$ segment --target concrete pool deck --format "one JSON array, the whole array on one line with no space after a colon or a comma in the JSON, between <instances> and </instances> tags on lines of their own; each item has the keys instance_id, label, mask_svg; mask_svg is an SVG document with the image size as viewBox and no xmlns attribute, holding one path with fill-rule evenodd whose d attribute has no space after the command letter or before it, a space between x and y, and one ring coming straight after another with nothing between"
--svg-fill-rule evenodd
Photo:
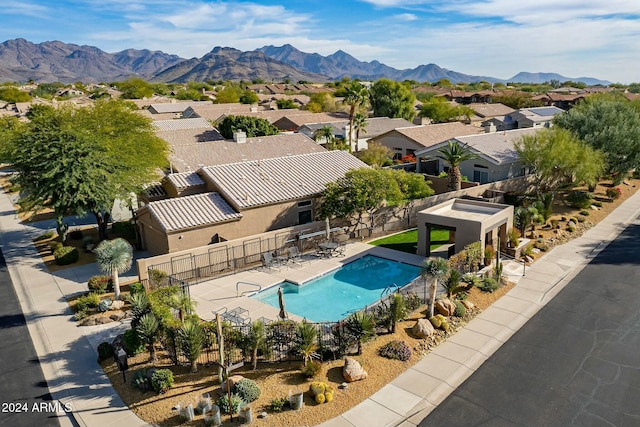
<instances>
[{"instance_id":1,"label":"concrete pool deck","mask_svg":"<svg viewBox=\"0 0 640 427\"><path fill-rule=\"evenodd\" d=\"M351 243L346 246L345 256L336 256L329 258L319 258L312 254L303 256L304 263L300 265L288 264L278 269L270 269L262 267L237 273L190 286L191 297L196 303L196 312L202 319L211 320L215 317L214 312L221 312L238 308L247 310L251 319L255 320L263 317L275 321L278 317L279 309L248 297L258 290L257 284L263 290L273 287L286 280L297 283L306 282L320 276L367 255L373 255L408 264L419 266L424 262L424 257L370 245L365 243ZM290 318L300 322L302 318L289 313Z\"/></svg>"}]
</instances>

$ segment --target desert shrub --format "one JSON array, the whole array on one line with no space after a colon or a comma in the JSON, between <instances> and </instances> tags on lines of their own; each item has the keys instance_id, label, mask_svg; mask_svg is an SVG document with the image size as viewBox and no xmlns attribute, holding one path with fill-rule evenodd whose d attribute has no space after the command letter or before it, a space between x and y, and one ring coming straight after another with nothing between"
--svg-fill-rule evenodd
<instances>
[{"instance_id":1,"label":"desert shrub","mask_svg":"<svg viewBox=\"0 0 640 427\"><path fill-rule=\"evenodd\" d=\"M410 360L412 355L409 346L403 341L394 340L386 344L379 349L380 356L391 359L406 361Z\"/></svg>"},{"instance_id":2,"label":"desert shrub","mask_svg":"<svg viewBox=\"0 0 640 427\"><path fill-rule=\"evenodd\" d=\"M322 365L320 362L313 360L309 360L303 367L301 370L302 373L305 377L310 378L317 376L321 371L322 369Z\"/></svg>"},{"instance_id":3,"label":"desert shrub","mask_svg":"<svg viewBox=\"0 0 640 427\"><path fill-rule=\"evenodd\" d=\"M233 413L237 413L242 407L246 406L246 402L244 402L242 398L236 394L231 394L231 399L229 400L228 394L226 394L219 399L218 398L217 404L223 414L229 414L232 409Z\"/></svg>"},{"instance_id":4,"label":"desert shrub","mask_svg":"<svg viewBox=\"0 0 640 427\"><path fill-rule=\"evenodd\" d=\"M587 210L581 210L579 213L580 216L576 219L578 219L579 222L582 218L583 221L585 219L580 217L581 215L582 217L587 216L589 216L590 212Z\"/></svg>"},{"instance_id":5,"label":"desert shrub","mask_svg":"<svg viewBox=\"0 0 640 427\"><path fill-rule=\"evenodd\" d=\"M422 302L420 298L416 293L412 292L411 292L406 295L405 296L405 306L408 314L416 310L422 306Z\"/></svg>"},{"instance_id":6,"label":"desert shrub","mask_svg":"<svg viewBox=\"0 0 640 427\"><path fill-rule=\"evenodd\" d=\"M111 276L101 275L97 275L90 278L88 282L88 287L89 291L101 294L113 289L113 282Z\"/></svg>"},{"instance_id":7,"label":"desert shrub","mask_svg":"<svg viewBox=\"0 0 640 427\"><path fill-rule=\"evenodd\" d=\"M79 310L74 314L74 318L77 322L78 321L85 319L88 315L88 314L87 310Z\"/></svg>"},{"instance_id":8,"label":"desert shrub","mask_svg":"<svg viewBox=\"0 0 640 427\"><path fill-rule=\"evenodd\" d=\"M100 301L100 302L98 305L97 310L100 312L105 312L109 310L112 304L112 300L108 298L103 299L105 300Z\"/></svg>"},{"instance_id":9,"label":"desert shrub","mask_svg":"<svg viewBox=\"0 0 640 427\"><path fill-rule=\"evenodd\" d=\"M603 203L600 201L595 201L594 200L593 205L600 208L603 206Z\"/></svg>"},{"instance_id":10,"label":"desert shrub","mask_svg":"<svg viewBox=\"0 0 640 427\"><path fill-rule=\"evenodd\" d=\"M619 187L614 187L616 188L608 188L605 193L607 197L608 197L613 200L614 200L618 199L621 195L621 191Z\"/></svg>"},{"instance_id":11,"label":"desert shrub","mask_svg":"<svg viewBox=\"0 0 640 427\"><path fill-rule=\"evenodd\" d=\"M98 353L98 359L99 361L103 361L108 359L114 356L114 352L113 347L109 342L103 342L99 344L97 349Z\"/></svg>"},{"instance_id":12,"label":"desert shrub","mask_svg":"<svg viewBox=\"0 0 640 427\"><path fill-rule=\"evenodd\" d=\"M567 231L571 232L572 233L576 231L576 227L574 225L571 225L567 226Z\"/></svg>"},{"instance_id":13,"label":"desert shrub","mask_svg":"<svg viewBox=\"0 0 640 427\"><path fill-rule=\"evenodd\" d=\"M173 374L171 370L167 369L159 369L154 372L151 379L151 384L153 388L157 393L162 394L166 392L170 388L173 386L174 382Z\"/></svg>"},{"instance_id":14,"label":"desert shrub","mask_svg":"<svg viewBox=\"0 0 640 427\"><path fill-rule=\"evenodd\" d=\"M454 315L458 317L464 317L466 313L466 309L463 303L458 300L453 300L453 302L456 307Z\"/></svg>"},{"instance_id":15,"label":"desert shrub","mask_svg":"<svg viewBox=\"0 0 640 427\"><path fill-rule=\"evenodd\" d=\"M151 387L149 379L147 375L147 369L141 369L136 371L133 377L132 381L132 385L144 392L148 391Z\"/></svg>"},{"instance_id":16,"label":"desert shrub","mask_svg":"<svg viewBox=\"0 0 640 427\"><path fill-rule=\"evenodd\" d=\"M549 250L549 246L547 244L539 242L537 242L534 244L535 248L536 248L543 252L545 252Z\"/></svg>"},{"instance_id":17,"label":"desert shrub","mask_svg":"<svg viewBox=\"0 0 640 427\"><path fill-rule=\"evenodd\" d=\"M478 286L481 280L481 278L475 274L473 273L467 273L462 276L461 281L473 286Z\"/></svg>"},{"instance_id":18,"label":"desert shrub","mask_svg":"<svg viewBox=\"0 0 640 427\"><path fill-rule=\"evenodd\" d=\"M52 239L56 234L54 231L50 230L40 235L33 239L33 240L37 242L40 241Z\"/></svg>"},{"instance_id":19,"label":"desert shrub","mask_svg":"<svg viewBox=\"0 0 640 427\"><path fill-rule=\"evenodd\" d=\"M95 293L90 293L80 297L76 299L75 307L77 311L87 311L88 309L97 308L100 302L100 296Z\"/></svg>"},{"instance_id":20,"label":"desert shrub","mask_svg":"<svg viewBox=\"0 0 640 427\"><path fill-rule=\"evenodd\" d=\"M261 393L261 391L259 387L255 381L246 378L242 378L239 382L235 384L232 391L236 394L245 402L249 403L254 401L258 399Z\"/></svg>"},{"instance_id":21,"label":"desert shrub","mask_svg":"<svg viewBox=\"0 0 640 427\"><path fill-rule=\"evenodd\" d=\"M133 356L138 354L144 351L144 345L140 339L135 329L129 329L124 333L123 337L123 341L124 349L129 356Z\"/></svg>"},{"instance_id":22,"label":"desert shrub","mask_svg":"<svg viewBox=\"0 0 640 427\"><path fill-rule=\"evenodd\" d=\"M514 227L509 230L508 235L508 239L510 247L515 248L518 246L520 237L521 237L520 231L516 228Z\"/></svg>"},{"instance_id":23,"label":"desert shrub","mask_svg":"<svg viewBox=\"0 0 640 427\"><path fill-rule=\"evenodd\" d=\"M120 221L112 223L112 232L117 235L124 237L126 239L135 239L136 236L135 233L134 225L127 221Z\"/></svg>"},{"instance_id":24,"label":"desert shrub","mask_svg":"<svg viewBox=\"0 0 640 427\"><path fill-rule=\"evenodd\" d=\"M83 234L82 230L78 229L74 229L76 230L72 230L69 234L69 238L72 240L80 240L83 238Z\"/></svg>"},{"instance_id":25,"label":"desert shrub","mask_svg":"<svg viewBox=\"0 0 640 427\"><path fill-rule=\"evenodd\" d=\"M167 286L169 282L169 276L166 272L156 269L152 269L148 271L149 281L149 285L151 289L155 289L161 287Z\"/></svg>"},{"instance_id":26,"label":"desert shrub","mask_svg":"<svg viewBox=\"0 0 640 427\"><path fill-rule=\"evenodd\" d=\"M585 209L589 207L592 203L592 196L590 193L583 191L573 191L569 193L566 199L569 205L574 208L579 209Z\"/></svg>"},{"instance_id":27,"label":"desert shrub","mask_svg":"<svg viewBox=\"0 0 640 427\"><path fill-rule=\"evenodd\" d=\"M554 218L555 219L551 219L550 224L551 222L551 227L555 229L556 228L558 228L559 224L559 220Z\"/></svg>"},{"instance_id":28,"label":"desert shrub","mask_svg":"<svg viewBox=\"0 0 640 427\"><path fill-rule=\"evenodd\" d=\"M480 285L480 289L485 292L492 292L499 288L499 283L495 278L489 277L483 279Z\"/></svg>"},{"instance_id":29,"label":"desert shrub","mask_svg":"<svg viewBox=\"0 0 640 427\"><path fill-rule=\"evenodd\" d=\"M269 409L274 412L282 412L289 404L289 399L285 397L281 397L281 398L276 397L271 400L269 405Z\"/></svg>"},{"instance_id":30,"label":"desert shrub","mask_svg":"<svg viewBox=\"0 0 640 427\"><path fill-rule=\"evenodd\" d=\"M577 218L578 222L581 223L585 222L586 220L585 216L581 216ZM588 212L587 213L588 215Z\"/></svg>"},{"instance_id":31,"label":"desert shrub","mask_svg":"<svg viewBox=\"0 0 640 427\"><path fill-rule=\"evenodd\" d=\"M523 248L523 249L521 253L525 256L532 256L533 254L533 245L530 244Z\"/></svg>"},{"instance_id":32,"label":"desert shrub","mask_svg":"<svg viewBox=\"0 0 640 427\"><path fill-rule=\"evenodd\" d=\"M79 257L79 253L76 247L70 246L62 246L55 249L53 253L54 258L56 265L67 265L72 264L78 261Z\"/></svg>"},{"instance_id":33,"label":"desert shrub","mask_svg":"<svg viewBox=\"0 0 640 427\"><path fill-rule=\"evenodd\" d=\"M131 296L142 293L143 294L145 293L145 289L143 284L140 282L136 282L129 285L129 291Z\"/></svg>"}]
</instances>

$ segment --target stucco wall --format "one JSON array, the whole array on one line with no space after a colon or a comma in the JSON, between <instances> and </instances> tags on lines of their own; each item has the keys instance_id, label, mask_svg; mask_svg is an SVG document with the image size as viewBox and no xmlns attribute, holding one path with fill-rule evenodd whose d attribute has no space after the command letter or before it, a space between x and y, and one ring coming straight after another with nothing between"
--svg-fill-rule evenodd
<instances>
[{"instance_id":1,"label":"stucco wall","mask_svg":"<svg viewBox=\"0 0 640 427\"><path fill-rule=\"evenodd\" d=\"M398 133L392 133L390 134L370 139L368 143L374 142L379 143L391 149L395 155L395 148L399 148L403 150L401 154L403 156L407 154L407 149L417 150L425 147L416 143L404 136Z\"/></svg>"}]
</instances>

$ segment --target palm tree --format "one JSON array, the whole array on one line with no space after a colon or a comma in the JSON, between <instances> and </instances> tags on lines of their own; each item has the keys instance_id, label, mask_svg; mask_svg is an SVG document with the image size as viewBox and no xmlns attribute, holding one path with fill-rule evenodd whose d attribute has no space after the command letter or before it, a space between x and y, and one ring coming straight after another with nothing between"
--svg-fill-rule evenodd
<instances>
[{"instance_id":1,"label":"palm tree","mask_svg":"<svg viewBox=\"0 0 640 427\"><path fill-rule=\"evenodd\" d=\"M251 358L252 368L254 371L257 367L258 350L262 349L263 351L266 350L266 340L265 325L263 321L257 320L259 321L254 321L251 325L247 335L245 338L246 345L251 352Z\"/></svg>"},{"instance_id":2,"label":"palm tree","mask_svg":"<svg viewBox=\"0 0 640 427\"><path fill-rule=\"evenodd\" d=\"M449 182L448 183L448 191L459 191L461 188L461 181L460 164L465 161L474 159L478 157L475 153L471 152L470 148L465 144L460 144L456 141L449 141L447 147L437 151L443 156L438 156L450 164L450 169L448 173Z\"/></svg>"},{"instance_id":3,"label":"palm tree","mask_svg":"<svg viewBox=\"0 0 640 427\"><path fill-rule=\"evenodd\" d=\"M190 314L194 312L196 301L192 300L186 292L181 291L173 295L173 307L179 311L179 316L180 320L184 325L185 319L185 314Z\"/></svg>"},{"instance_id":4,"label":"palm tree","mask_svg":"<svg viewBox=\"0 0 640 427\"><path fill-rule=\"evenodd\" d=\"M142 342L146 344L150 355L150 359L153 363L156 360L155 343L158 337L160 330L160 324L159 322L153 313L147 313L140 318L135 330Z\"/></svg>"},{"instance_id":5,"label":"palm tree","mask_svg":"<svg viewBox=\"0 0 640 427\"><path fill-rule=\"evenodd\" d=\"M448 261L443 258L429 258L424 263L421 270L421 275L425 280L425 294L426 296L427 280L428 278L432 278L431 293L431 300L429 304L428 318L432 317L434 314L434 307L438 284L438 281L445 277L449 269Z\"/></svg>"},{"instance_id":6,"label":"palm tree","mask_svg":"<svg viewBox=\"0 0 640 427\"><path fill-rule=\"evenodd\" d=\"M367 133L366 128L368 124L367 117L365 114L359 112L354 115L353 121L353 127L356 133L355 150L357 153L359 150L358 142L359 140L360 132Z\"/></svg>"},{"instance_id":7,"label":"palm tree","mask_svg":"<svg viewBox=\"0 0 640 427\"><path fill-rule=\"evenodd\" d=\"M467 284L461 285L462 276L459 270L455 269L451 269L448 276L447 280L442 283L449 299L453 298L457 294L465 290Z\"/></svg>"},{"instance_id":8,"label":"palm tree","mask_svg":"<svg viewBox=\"0 0 640 427\"><path fill-rule=\"evenodd\" d=\"M195 320L187 320L178 331L179 336L182 349L185 355L191 364L191 372L197 372L197 361L201 354L204 346L204 332L200 324Z\"/></svg>"},{"instance_id":9,"label":"palm tree","mask_svg":"<svg viewBox=\"0 0 640 427\"><path fill-rule=\"evenodd\" d=\"M316 340L317 336L317 331L314 326L314 325L303 320L302 322L297 325L295 342L296 340L296 348L303 357L305 367L312 357L316 355L315 351L318 347Z\"/></svg>"},{"instance_id":10,"label":"palm tree","mask_svg":"<svg viewBox=\"0 0 640 427\"><path fill-rule=\"evenodd\" d=\"M375 335L375 320L372 314L365 312L355 312L347 318L345 326L348 334L357 342L357 353L358 355L362 354L362 349L363 343Z\"/></svg>"},{"instance_id":11,"label":"palm tree","mask_svg":"<svg viewBox=\"0 0 640 427\"><path fill-rule=\"evenodd\" d=\"M120 299L120 295L119 274L126 272L131 268L133 257L133 248L125 239L119 238L103 241L95 248L96 261L100 269L106 273L111 274L113 281L115 296L116 301Z\"/></svg>"},{"instance_id":12,"label":"palm tree","mask_svg":"<svg viewBox=\"0 0 640 427\"><path fill-rule=\"evenodd\" d=\"M345 89L343 103L349 105L350 109L349 114L349 133L348 140L350 149L351 149L352 139L352 131L354 127L354 119L357 108L365 103L368 99L368 90L357 81L352 81Z\"/></svg>"},{"instance_id":13,"label":"palm tree","mask_svg":"<svg viewBox=\"0 0 640 427\"><path fill-rule=\"evenodd\" d=\"M314 140L319 143L324 143L328 146L334 145L335 138L332 126L326 125L321 128L316 130L313 135Z\"/></svg>"}]
</instances>

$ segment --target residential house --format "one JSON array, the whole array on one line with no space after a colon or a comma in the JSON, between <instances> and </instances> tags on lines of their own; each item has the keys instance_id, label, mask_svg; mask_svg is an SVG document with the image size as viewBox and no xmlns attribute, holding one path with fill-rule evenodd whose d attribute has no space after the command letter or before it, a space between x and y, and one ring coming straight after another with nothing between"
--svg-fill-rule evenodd
<instances>
[{"instance_id":1,"label":"residential house","mask_svg":"<svg viewBox=\"0 0 640 427\"><path fill-rule=\"evenodd\" d=\"M523 129L454 137L450 139L462 145L467 145L472 153L477 154L477 158L460 163L460 172L470 180L482 184L498 181L525 175L527 171L521 163L515 148L515 142L525 135L532 135L538 132L541 128L527 128ZM442 172L448 172L449 166L441 157L439 150L446 147L449 141L445 141L432 146L415 152L417 158L429 161L432 168L428 173L436 175Z\"/></svg>"},{"instance_id":2,"label":"residential house","mask_svg":"<svg viewBox=\"0 0 640 427\"><path fill-rule=\"evenodd\" d=\"M467 119L463 120L463 123L470 124L476 126L481 126L487 121L495 118L503 121L505 116L516 111L512 108L500 103L471 103L466 106L470 108L474 111L474 115L473 115Z\"/></svg>"},{"instance_id":3,"label":"residential house","mask_svg":"<svg viewBox=\"0 0 640 427\"><path fill-rule=\"evenodd\" d=\"M392 150L395 159L399 159L408 155L412 155L417 151L451 139L457 136L482 133L485 131L475 126L466 125L458 122L440 124L413 126L398 128L392 130L375 137L369 139L368 143L375 142L381 144ZM423 172L428 173L432 173L429 165L425 165Z\"/></svg>"},{"instance_id":4,"label":"residential house","mask_svg":"<svg viewBox=\"0 0 640 427\"><path fill-rule=\"evenodd\" d=\"M533 128L550 127L552 120L555 115L564 113L564 110L553 106L547 107L540 107L524 108L516 111L505 116L504 122L501 126L503 130L507 130L525 128Z\"/></svg>"},{"instance_id":5,"label":"residential house","mask_svg":"<svg viewBox=\"0 0 640 427\"><path fill-rule=\"evenodd\" d=\"M282 131L291 131L296 132L303 125L312 123L333 122L348 119L348 115L345 113L335 112L337 113L313 113L308 111L298 110L293 110L291 113L273 122L272 124Z\"/></svg>"},{"instance_id":6,"label":"residential house","mask_svg":"<svg viewBox=\"0 0 640 427\"><path fill-rule=\"evenodd\" d=\"M139 208L137 214L144 248L152 254L170 253L223 241L250 236L268 231L312 222L315 215L316 201L323 191L327 183L337 180L350 170L368 166L345 151L323 151L318 152L202 167L192 174L180 174L176 177L169 176L162 182L167 194L191 194L151 202ZM193 187L204 189L203 193L197 193ZM176 185L181 188L170 188Z\"/></svg>"}]
</instances>

